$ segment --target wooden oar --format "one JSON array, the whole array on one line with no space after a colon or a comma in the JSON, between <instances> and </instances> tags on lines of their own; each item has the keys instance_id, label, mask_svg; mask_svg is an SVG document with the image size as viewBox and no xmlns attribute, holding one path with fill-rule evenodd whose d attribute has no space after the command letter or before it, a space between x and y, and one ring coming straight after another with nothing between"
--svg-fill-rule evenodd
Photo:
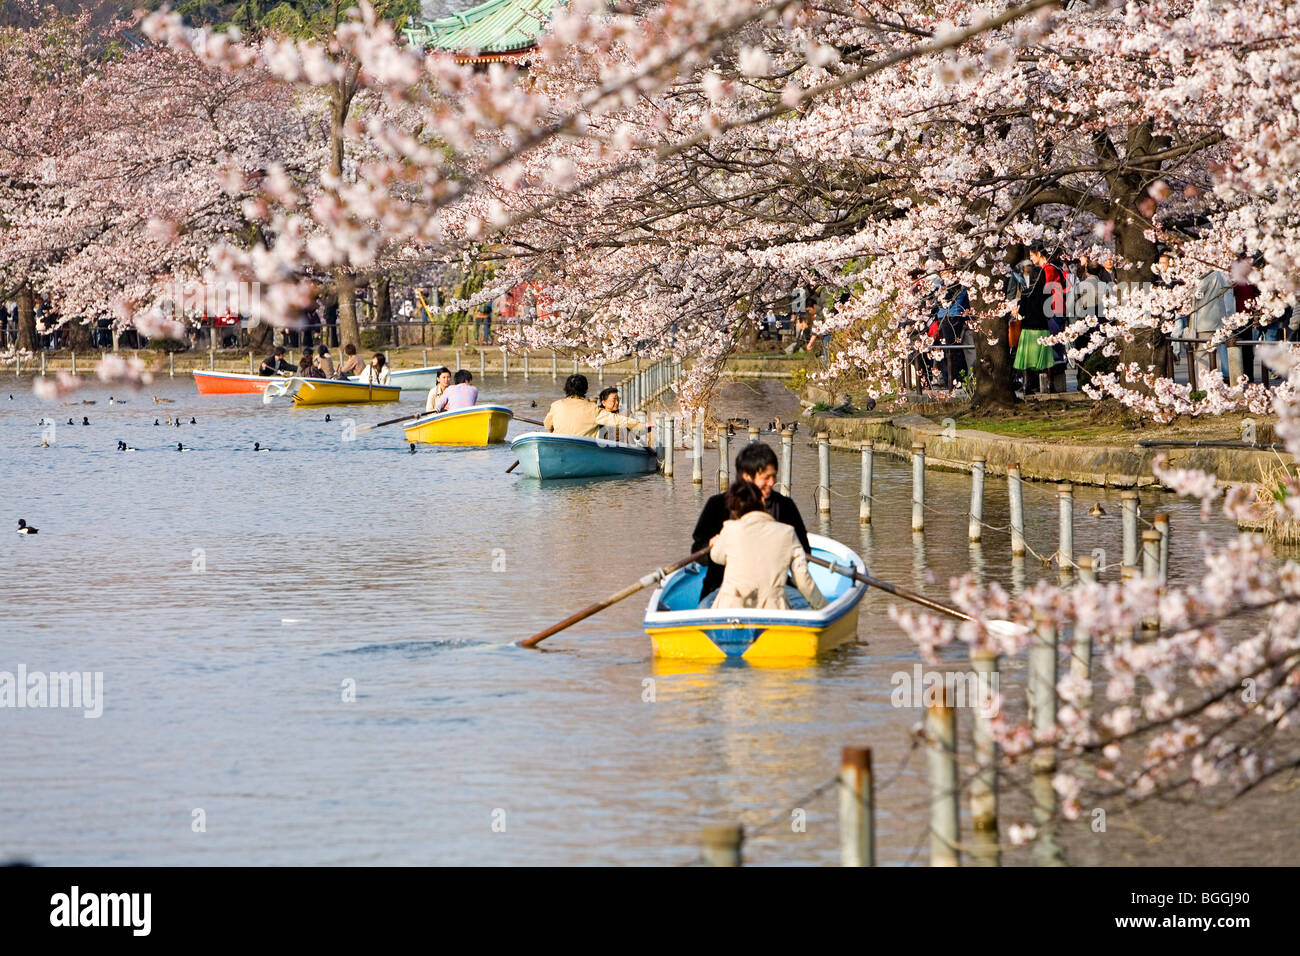
<instances>
[{"instance_id":1,"label":"wooden oar","mask_svg":"<svg viewBox=\"0 0 1300 956\"><path fill-rule=\"evenodd\" d=\"M404 416L381 422L372 424L365 424L358 426L355 430L355 434L362 434L375 429L396 423L413 420L424 417L429 412L424 412L416 414Z\"/></svg>"},{"instance_id":2,"label":"wooden oar","mask_svg":"<svg viewBox=\"0 0 1300 956\"><path fill-rule=\"evenodd\" d=\"M544 422L531 419L516 415L513 415L514 419L518 421L542 427L546 427Z\"/></svg>"},{"instance_id":3,"label":"wooden oar","mask_svg":"<svg viewBox=\"0 0 1300 956\"><path fill-rule=\"evenodd\" d=\"M974 617L958 609L932 600L918 593L899 588L890 583L860 572L850 565L840 565L809 554L807 561L825 567L836 573L853 578L858 581L887 592L901 598L921 605L938 612L966 621L976 621Z\"/></svg>"},{"instance_id":4,"label":"wooden oar","mask_svg":"<svg viewBox=\"0 0 1300 956\"><path fill-rule=\"evenodd\" d=\"M655 570L642 577L638 581L556 624L518 643L522 647L534 647L543 640L577 623L647 587L656 584L673 572L693 562L701 561L708 556L710 549L706 547L675 563Z\"/></svg>"},{"instance_id":5,"label":"wooden oar","mask_svg":"<svg viewBox=\"0 0 1300 956\"><path fill-rule=\"evenodd\" d=\"M519 459L514 461L514 462L506 471L507 474L511 473L520 463Z\"/></svg>"}]
</instances>

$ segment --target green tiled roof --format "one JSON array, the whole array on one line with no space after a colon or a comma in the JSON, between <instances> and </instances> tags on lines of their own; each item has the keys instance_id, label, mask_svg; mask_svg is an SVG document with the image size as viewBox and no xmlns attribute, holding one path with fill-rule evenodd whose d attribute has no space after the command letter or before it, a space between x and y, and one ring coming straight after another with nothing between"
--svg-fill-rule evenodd
<instances>
[{"instance_id":1,"label":"green tiled roof","mask_svg":"<svg viewBox=\"0 0 1300 956\"><path fill-rule=\"evenodd\" d=\"M528 48L544 30L551 11L559 0L487 0L487 2L463 12L431 21L419 21L406 31L410 44L455 53L507 53Z\"/></svg>"}]
</instances>

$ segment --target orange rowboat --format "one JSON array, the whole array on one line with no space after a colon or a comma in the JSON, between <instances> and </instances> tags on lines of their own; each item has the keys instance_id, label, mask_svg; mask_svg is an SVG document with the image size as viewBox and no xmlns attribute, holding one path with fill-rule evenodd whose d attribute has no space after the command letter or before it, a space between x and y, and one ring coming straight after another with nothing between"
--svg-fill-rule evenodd
<instances>
[{"instance_id":1,"label":"orange rowboat","mask_svg":"<svg viewBox=\"0 0 1300 956\"><path fill-rule=\"evenodd\" d=\"M246 374L195 370L193 374L197 389L200 394L262 394L269 383L283 380L277 376L263 376Z\"/></svg>"}]
</instances>

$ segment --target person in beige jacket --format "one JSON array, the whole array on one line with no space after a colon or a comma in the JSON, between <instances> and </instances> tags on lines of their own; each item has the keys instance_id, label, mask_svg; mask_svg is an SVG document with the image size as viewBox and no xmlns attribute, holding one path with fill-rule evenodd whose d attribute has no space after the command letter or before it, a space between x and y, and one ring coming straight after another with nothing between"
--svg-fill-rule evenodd
<instances>
[{"instance_id":1,"label":"person in beige jacket","mask_svg":"<svg viewBox=\"0 0 1300 956\"><path fill-rule=\"evenodd\" d=\"M787 572L791 573L796 587L814 609L824 608L828 604L810 575L804 550L792 526L775 520L764 508L761 492L748 481L739 480L733 483L727 494L727 504L733 519L724 522L721 532L711 541L710 557L713 562L724 565L723 579L713 606L717 609L731 608L790 609L785 590Z\"/></svg>"},{"instance_id":2,"label":"person in beige jacket","mask_svg":"<svg viewBox=\"0 0 1300 956\"><path fill-rule=\"evenodd\" d=\"M544 420L544 427L550 432L587 437L597 437L600 426L623 427L632 430L650 428L638 420L607 411L586 398L588 382L584 375L574 374L568 377L565 383L565 398L553 402Z\"/></svg>"}]
</instances>

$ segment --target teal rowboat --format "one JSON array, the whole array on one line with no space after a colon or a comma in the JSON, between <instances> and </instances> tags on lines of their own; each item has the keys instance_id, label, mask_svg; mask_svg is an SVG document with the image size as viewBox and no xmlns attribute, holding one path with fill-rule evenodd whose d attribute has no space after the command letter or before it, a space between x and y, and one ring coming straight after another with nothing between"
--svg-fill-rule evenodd
<instances>
[{"instance_id":1,"label":"teal rowboat","mask_svg":"<svg viewBox=\"0 0 1300 956\"><path fill-rule=\"evenodd\" d=\"M657 470L659 462L655 449L601 439L542 432L529 432L515 439L510 446L519 460L521 473L529 477L542 479L591 477L646 474Z\"/></svg>"}]
</instances>

